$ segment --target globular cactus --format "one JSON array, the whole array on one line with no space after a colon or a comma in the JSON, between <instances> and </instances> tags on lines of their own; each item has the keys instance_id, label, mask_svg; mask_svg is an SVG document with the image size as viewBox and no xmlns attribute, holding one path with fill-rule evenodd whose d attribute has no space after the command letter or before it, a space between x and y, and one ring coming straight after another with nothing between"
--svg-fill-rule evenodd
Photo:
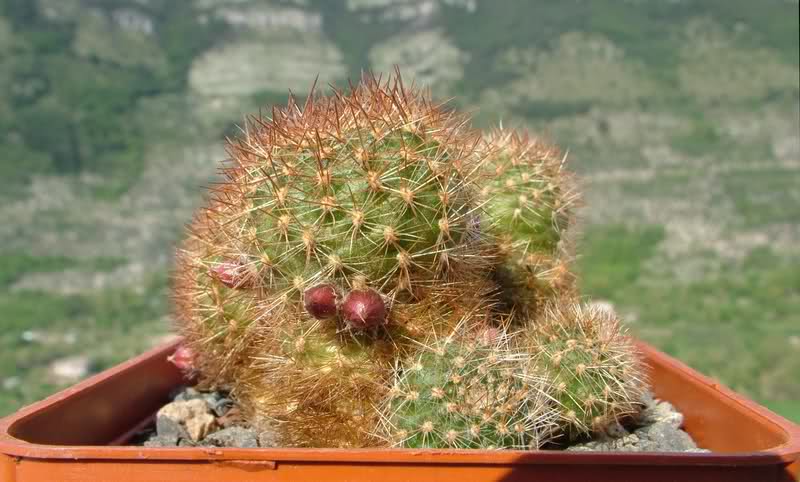
<instances>
[{"instance_id":1,"label":"globular cactus","mask_svg":"<svg viewBox=\"0 0 800 482\"><path fill-rule=\"evenodd\" d=\"M500 259L494 274L501 288L502 299L524 319L530 318L547 300L572 294L575 290L575 278L571 270L575 217L580 198L573 176L565 167L566 157L557 147L524 133L496 128L486 136L484 166L486 181L481 190L489 232L495 235Z\"/></svg>"},{"instance_id":2,"label":"globular cactus","mask_svg":"<svg viewBox=\"0 0 800 482\"><path fill-rule=\"evenodd\" d=\"M549 441L557 429L557 414L549 394L550 387L546 379L532 377L520 370L527 355L510 350L508 336L503 329L492 327L468 336L454 332L444 338L431 340L409 360L396 370L393 387L383 408L382 429L385 438L395 447L424 448L534 449Z\"/></svg>"},{"instance_id":3,"label":"globular cactus","mask_svg":"<svg viewBox=\"0 0 800 482\"><path fill-rule=\"evenodd\" d=\"M476 181L479 175L478 135L464 127L464 118L433 105L425 94L405 87L399 77L382 82L369 75L348 94L337 91L327 98L311 94L303 107L291 100L286 108L273 110L271 119L253 118L243 129L243 137L228 144L230 158L207 206L196 216L179 256L175 287L179 327L194 353L203 385L227 385L253 419L281 423L286 445L359 446L371 443L362 433L365 414L380 396L393 364L413 340L428 335L430 327L448 323L456 313L482 301L489 258L477 224L480 209ZM325 419L341 430L318 431Z\"/></svg>"},{"instance_id":4,"label":"globular cactus","mask_svg":"<svg viewBox=\"0 0 800 482\"><path fill-rule=\"evenodd\" d=\"M419 297L419 291L455 277L460 266L476 262L465 241L476 205L473 179L476 171L471 134L460 129L461 119L437 109L416 92L406 90L399 81L384 85L369 77L348 95L338 93L330 97L312 97L302 108L291 104L285 109L274 111L271 121L256 119L246 127L244 137L228 145L233 164L226 172L227 181L218 190L220 196L234 210L215 218L217 232L228 236L228 249L207 263L241 262L258 274L259 288L276 296L299 299L306 289L318 283L331 283L343 291L374 289L388 296Z\"/></svg>"},{"instance_id":5,"label":"globular cactus","mask_svg":"<svg viewBox=\"0 0 800 482\"><path fill-rule=\"evenodd\" d=\"M342 447L395 446L416 447L537 448L559 433L574 435L596 430L636 409L642 386L635 353L610 314L571 305L577 289L569 267L577 191L557 149L529 136L498 130L484 137L468 128L466 118L432 103L426 94L404 86L398 75L383 82L369 75L347 93L335 91L328 97L311 94L301 107L292 98L286 107L247 121L240 138L228 142L229 157L205 207L196 215L178 255L174 287L177 325L185 340L185 355L173 359L184 371L198 374L201 387L226 387L251 425L271 429L282 446Z\"/></svg>"},{"instance_id":6,"label":"globular cactus","mask_svg":"<svg viewBox=\"0 0 800 482\"><path fill-rule=\"evenodd\" d=\"M532 353L531 370L550 379L553 388L552 393L559 410L559 423L569 439L592 433L601 433L615 423L640 410L646 385L645 375L636 348L626 335L613 311L608 308L595 305L584 305L566 300L548 304L544 316L526 336L523 345Z\"/></svg>"},{"instance_id":7,"label":"globular cactus","mask_svg":"<svg viewBox=\"0 0 800 482\"><path fill-rule=\"evenodd\" d=\"M237 373L234 396L253 425L275 431L277 440L284 446L355 447L375 445L377 441L364 429L374 424L373 406L383 396L391 372L387 361L394 352L394 347L386 340L365 341L344 336L322 321L307 317L297 310L298 321L258 333L252 343L254 347L261 347L263 352L252 351L246 364Z\"/></svg>"},{"instance_id":8,"label":"globular cactus","mask_svg":"<svg viewBox=\"0 0 800 482\"><path fill-rule=\"evenodd\" d=\"M325 318L335 311L346 328L364 328L387 323L394 301L418 301L445 284L451 290L459 283L478 279L488 263L481 252L480 234L475 227L479 209L475 181L478 174L477 135L463 127L464 119L438 108L416 90L407 90L398 78L382 83L368 76L348 95L338 92L328 97L311 96L302 108L291 101L285 109L274 110L271 120L256 118L249 122L242 138L229 143L230 162L223 172L225 180L215 187L211 205L201 213L185 250L189 258L178 271L192 270L189 284L195 284L250 292L262 299L260 317L301 301L306 291L322 285L333 292L337 306L320 307ZM353 300L362 308L339 310L339 297L346 306L350 291L362 293ZM371 324L358 319L371 307Z\"/></svg>"}]
</instances>

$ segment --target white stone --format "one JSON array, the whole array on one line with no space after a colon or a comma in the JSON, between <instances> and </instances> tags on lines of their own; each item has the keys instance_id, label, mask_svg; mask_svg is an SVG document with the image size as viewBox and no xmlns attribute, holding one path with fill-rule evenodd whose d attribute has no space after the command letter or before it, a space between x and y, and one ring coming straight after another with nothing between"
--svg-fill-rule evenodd
<instances>
[{"instance_id":1,"label":"white stone","mask_svg":"<svg viewBox=\"0 0 800 482\"><path fill-rule=\"evenodd\" d=\"M51 375L59 381L66 382L76 381L88 375L90 371L90 360L87 356L79 355L56 360L51 363L49 369Z\"/></svg>"},{"instance_id":2,"label":"white stone","mask_svg":"<svg viewBox=\"0 0 800 482\"><path fill-rule=\"evenodd\" d=\"M293 35L285 31L282 35L268 35L260 39L227 44L207 52L193 62L189 75L189 84L195 92L208 96L246 96L265 91L305 93L319 74L319 85L336 82L346 76L342 55L335 45L316 35Z\"/></svg>"}]
</instances>

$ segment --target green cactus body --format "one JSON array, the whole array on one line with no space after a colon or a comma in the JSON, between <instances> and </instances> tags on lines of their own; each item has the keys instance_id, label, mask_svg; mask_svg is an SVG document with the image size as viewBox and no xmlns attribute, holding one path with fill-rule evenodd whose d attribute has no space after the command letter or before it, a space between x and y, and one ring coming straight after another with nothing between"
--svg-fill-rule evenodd
<instances>
[{"instance_id":1,"label":"green cactus body","mask_svg":"<svg viewBox=\"0 0 800 482\"><path fill-rule=\"evenodd\" d=\"M245 126L242 138L228 144L230 159L208 205L197 215L179 256L175 283L179 327L197 356L204 385L228 385L251 417L281 421L286 446L363 446L372 443L364 431L364 419L385 391L387 373L415 338L427 336L432 326L448 323L462 297L479 295L488 262L474 227L479 202L475 182L480 170L475 148L479 136L464 128L462 118L439 109L418 91L405 89L398 78L381 83L368 76L347 95L337 92L328 97L311 96L304 106L290 105L273 111L272 120L254 119ZM375 305L369 318L352 325L342 314L349 295L356 292ZM323 319L314 319L304 307L304 292L321 285L332 288L325 305L310 305ZM329 420L342 429L319 433L319 420ZM369 311L370 305L359 305L352 316Z\"/></svg>"},{"instance_id":2,"label":"green cactus body","mask_svg":"<svg viewBox=\"0 0 800 482\"><path fill-rule=\"evenodd\" d=\"M486 213L491 225L490 229L497 239L497 247L502 260L495 273L498 282L503 289L504 300L527 318L547 299L566 295L574 290L574 276L570 273L571 247L567 231L575 222L575 208L579 201L572 177L564 168L564 158L558 149L537 139L509 131L495 130L486 138L485 170L487 183L482 190Z\"/></svg>"},{"instance_id":3,"label":"green cactus body","mask_svg":"<svg viewBox=\"0 0 800 482\"><path fill-rule=\"evenodd\" d=\"M526 377L518 369L522 355L513 355L508 349L506 337L502 335L493 335L497 340L485 341L485 331L478 341L467 342L450 338L438 341L424 348L408 363L396 372L394 385L384 409L383 426L388 438L394 446L413 448L447 448L520 449L537 448L548 439L555 428L556 414L550 404L545 385L541 381ZM499 329L491 328L487 333L497 333Z\"/></svg>"},{"instance_id":4,"label":"green cactus body","mask_svg":"<svg viewBox=\"0 0 800 482\"><path fill-rule=\"evenodd\" d=\"M220 218L217 229L226 233L231 240L228 252L204 260L210 264L236 259L257 273L265 291L298 299L305 288L319 282L334 282L345 290L364 283L386 294L414 293L415 288L448 279L453 265L466 260L464 237L467 232L475 195L471 179L471 155L461 143L454 125L416 97L397 88L390 92L368 82L349 97L321 98L307 105L302 112L292 108L277 112L271 123L250 125L245 137L229 148L236 165L227 171L226 196L233 189L238 212ZM447 145L442 138L452 138Z\"/></svg>"},{"instance_id":5,"label":"green cactus body","mask_svg":"<svg viewBox=\"0 0 800 482\"><path fill-rule=\"evenodd\" d=\"M374 288L389 302L418 301L432 291L452 290L460 282L467 287L487 269L487 258L476 255L482 247L475 240L477 156L473 155L474 137L453 114L444 114L416 92L405 90L399 80L382 86L369 77L348 96L313 97L302 109L292 103L285 109L274 111L272 120L254 119L245 130L245 137L229 145L231 160L209 206L199 215L178 264L178 297L185 300L178 314L190 324L198 320L220 327L243 326L261 318L282 318L281 311L301 301L304 290L320 283L331 283L343 294L353 289ZM254 307L246 316L234 316L226 299ZM230 296L219 292L238 291Z\"/></svg>"},{"instance_id":6,"label":"green cactus body","mask_svg":"<svg viewBox=\"0 0 800 482\"><path fill-rule=\"evenodd\" d=\"M554 396L559 405L560 421L565 433L571 438L589 433L601 432L622 418L638 411L642 401L645 378L635 347L622 330L616 317L610 310L592 305L584 306L563 301L548 307L545 318L528 337L527 343L533 354L533 367L551 380Z\"/></svg>"}]
</instances>

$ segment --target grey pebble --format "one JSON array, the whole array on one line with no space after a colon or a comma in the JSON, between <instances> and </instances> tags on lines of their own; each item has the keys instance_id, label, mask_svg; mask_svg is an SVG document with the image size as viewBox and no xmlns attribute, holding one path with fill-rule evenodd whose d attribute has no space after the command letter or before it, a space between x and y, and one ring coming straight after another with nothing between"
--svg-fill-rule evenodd
<instances>
[{"instance_id":1,"label":"grey pebble","mask_svg":"<svg viewBox=\"0 0 800 482\"><path fill-rule=\"evenodd\" d=\"M185 387L178 392L173 398L173 401L185 401L193 399L204 398L204 399L211 398L221 398L222 396L218 391L208 392L202 392L193 387Z\"/></svg>"},{"instance_id":2,"label":"grey pebble","mask_svg":"<svg viewBox=\"0 0 800 482\"><path fill-rule=\"evenodd\" d=\"M264 448L275 447L279 447L277 435L274 430L266 430L259 433L258 438L258 442L260 447Z\"/></svg>"},{"instance_id":3,"label":"grey pebble","mask_svg":"<svg viewBox=\"0 0 800 482\"><path fill-rule=\"evenodd\" d=\"M659 422L652 425L641 428L635 432L638 437L644 440L644 442L639 449L643 451L686 451L698 448L687 433L677 428L668 422Z\"/></svg>"},{"instance_id":4,"label":"grey pebble","mask_svg":"<svg viewBox=\"0 0 800 482\"><path fill-rule=\"evenodd\" d=\"M197 443L193 441L189 438L183 438L178 440L178 442L177 446L182 447L193 447L198 446L198 443Z\"/></svg>"},{"instance_id":5,"label":"grey pebble","mask_svg":"<svg viewBox=\"0 0 800 482\"><path fill-rule=\"evenodd\" d=\"M227 398L218 398L208 405L212 411L217 417L221 417L225 415L230 409L234 403L231 399Z\"/></svg>"},{"instance_id":6,"label":"grey pebble","mask_svg":"<svg viewBox=\"0 0 800 482\"><path fill-rule=\"evenodd\" d=\"M149 439L144 442L144 447L174 447L178 445L179 439L177 436L164 435L160 435L154 434Z\"/></svg>"},{"instance_id":7,"label":"grey pebble","mask_svg":"<svg viewBox=\"0 0 800 482\"><path fill-rule=\"evenodd\" d=\"M669 402L660 401L655 404L646 408L643 412L642 416L645 423L667 423L676 429L683 425L683 415L674 408Z\"/></svg>"},{"instance_id":8,"label":"grey pebble","mask_svg":"<svg viewBox=\"0 0 800 482\"><path fill-rule=\"evenodd\" d=\"M237 426L233 426L212 433L205 437L201 444L208 446L225 447L254 448L259 447L257 434L254 429L245 428Z\"/></svg>"},{"instance_id":9,"label":"grey pebble","mask_svg":"<svg viewBox=\"0 0 800 482\"><path fill-rule=\"evenodd\" d=\"M177 439L185 438L189 438L189 435L183 425L178 421L172 418L161 415L156 417L156 428L157 436L160 437L175 438L177 444Z\"/></svg>"},{"instance_id":10,"label":"grey pebble","mask_svg":"<svg viewBox=\"0 0 800 482\"><path fill-rule=\"evenodd\" d=\"M204 394L202 394L195 389L191 387L187 387L182 390L176 395L174 396L173 401L187 401L193 399L202 398Z\"/></svg>"},{"instance_id":11,"label":"grey pebble","mask_svg":"<svg viewBox=\"0 0 800 482\"><path fill-rule=\"evenodd\" d=\"M646 406L636 421L638 426L631 434L621 426L613 426L599 439L570 446L565 450L572 451L584 451L673 452L708 452L708 450L698 448L688 433L681 429L683 422L683 415L674 408L670 403L658 400L649 395L644 400Z\"/></svg>"}]
</instances>

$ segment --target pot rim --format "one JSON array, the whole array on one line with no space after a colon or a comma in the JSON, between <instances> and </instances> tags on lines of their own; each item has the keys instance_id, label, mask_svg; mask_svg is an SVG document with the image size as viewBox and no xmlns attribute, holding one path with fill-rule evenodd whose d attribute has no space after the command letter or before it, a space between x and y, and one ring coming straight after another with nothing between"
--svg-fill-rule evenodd
<instances>
[{"instance_id":1,"label":"pot rim","mask_svg":"<svg viewBox=\"0 0 800 482\"><path fill-rule=\"evenodd\" d=\"M574 452L539 450L411 449L376 448L372 449L304 448L216 448L202 447L148 448L137 446L88 446L52 445L33 443L12 436L14 428L35 415L55 410L68 398L90 387L103 385L121 373L145 361L168 356L182 341L176 339L84 380L41 401L32 404L7 417L0 420L0 453L13 457L41 459L45 458L83 460L135 460L236 461L267 464L281 461L374 463L491 465L530 464L663 465L744 465L749 466L787 464L800 460L800 426L793 423L729 389L718 382L697 372L681 362L659 351L647 343L636 340L636 345L647 360L667 367L687 377L689 382L715 394L723 403L743 409L780 436L785 442L767 450L722 453L648 452Z\"/></svg>"}]
</instances>

